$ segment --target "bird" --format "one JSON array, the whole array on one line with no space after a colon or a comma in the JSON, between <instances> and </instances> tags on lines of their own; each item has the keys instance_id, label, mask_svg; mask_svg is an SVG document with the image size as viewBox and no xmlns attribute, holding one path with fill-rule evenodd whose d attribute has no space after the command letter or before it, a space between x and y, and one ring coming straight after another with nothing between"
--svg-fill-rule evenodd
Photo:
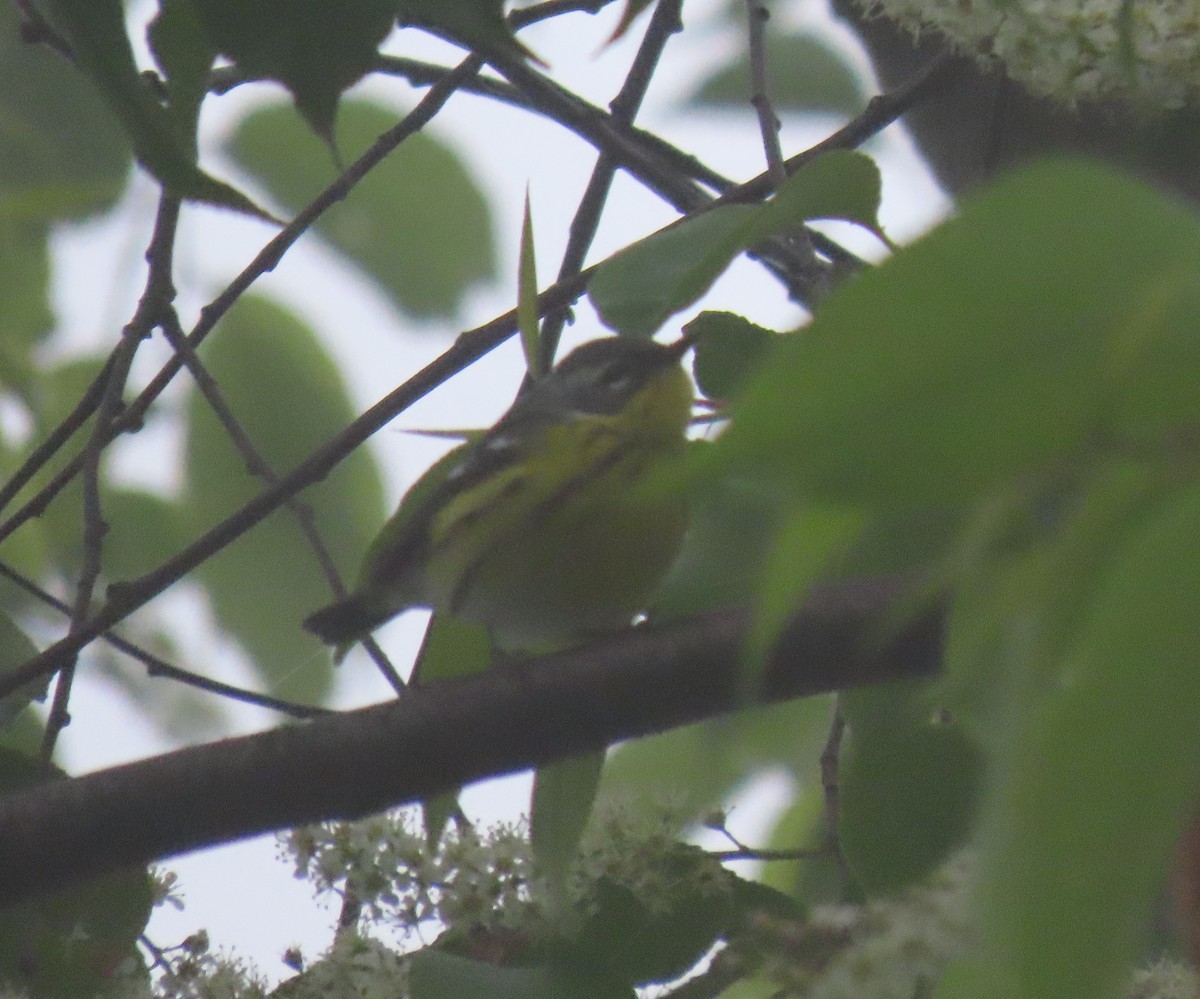
<instances>
[{"instance_id":1,"label":"bird","mask_svg":"<svg viewBox=\"0 0 1200 999\"><path fill-rule=\"evenodd\" d=\"M670 345L627 336L606 336L579 346L522 394L492 427L455 448L415 483L367 551L354 591L305 618L304 627L343 655L350 646L405 609L426 608L484 626L496 648L512 651L553 651L629 624L669 569L679 551L688 521L684 493L666 472L684 456L694 392L691 378L680 362L692 344L686 335Z\"/></svg>"}]
</instances>

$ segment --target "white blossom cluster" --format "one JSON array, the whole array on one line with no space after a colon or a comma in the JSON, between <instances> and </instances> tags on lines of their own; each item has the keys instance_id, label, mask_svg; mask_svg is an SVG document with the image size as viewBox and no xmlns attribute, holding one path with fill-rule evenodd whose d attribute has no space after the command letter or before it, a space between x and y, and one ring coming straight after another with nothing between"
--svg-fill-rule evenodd
<instances>
[{"instance_id":1,"label":"white blossom cluster","mask_svg":"<svg viewBox=\"0 0 1200 999\"><path fill-rule=\"evenodd\" d=\"M923 29L936 28L961 50L975 55L983 62L998 62L1010 75L1035 93L1070 101L1114 98L1145 110L1172 109L1200 105L1200 0L860 0L867 9L885 13L917 34Z\"/></svg>"},{"instance_id":2,"label":"white blossom cluster","mask_svg":"<svg viewBox=\"0 0 1200 999\"><path fill-rule=\"evenodd\" d=\"M528 928L539 916L533 885L533 866L525 824L497 824L482 832L468 825L451 825L435 848L430 846L423 831L416 829L409 813L390 813L355 822L332 823L298 828L281 837L282 847L294 862L297 877L307 879L319 893L349 893L361 907L366 922L389 924L402 931L417 931L426 922L449 928L460 926L486 930Z\"/></svg>"},{"instance_id":3,"label":"white blossom cluster","mask_svg":"<svg viewBox=\"0 0 1200 999\"><path fill-rule=\"evenodd\" d=\"M870 902L861 906L826 906L818 908L789 935L784 927L768 927L762 951L767 960L759 973L782 986L778 994L795 999L905 999L927 994L951 960L966 953L976 937L972 907L973 859L964 853L951 860L924 882L896 898Z\"/></svg>"},{"instance_id":4,"label":"white blossom cluster","mask_svg":"<svg viewBox=\"0 0 1200 999\"><path fill-rule=\"evenodd\" d=\"M1126 999L1200 999L1200 976L1190 967L1169 961L1163 960L1151 967L1137 971L1132 978Z\"/></svg>"}]
</instances>

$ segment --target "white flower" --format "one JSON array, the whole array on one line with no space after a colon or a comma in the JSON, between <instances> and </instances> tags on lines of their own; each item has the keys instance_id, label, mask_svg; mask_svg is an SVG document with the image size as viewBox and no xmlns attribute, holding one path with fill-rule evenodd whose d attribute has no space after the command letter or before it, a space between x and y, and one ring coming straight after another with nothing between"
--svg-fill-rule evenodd
<instances>
[{"instance_id":1,"label":"white flower","mask_svg":"<svg viewBox=\"0 0 1200 999\"><path fill-rule=\"evenodd\" d=\"M860 0L868 10L881 10L915 33L931 26L944 34L955 46L987 63L1000 63L1008 74L1035 92L1068 101L1103 99L1116 99L1138 107L1164 110L1200 105L1200 0L943 0Z\"/></svg>"}]
</instances>

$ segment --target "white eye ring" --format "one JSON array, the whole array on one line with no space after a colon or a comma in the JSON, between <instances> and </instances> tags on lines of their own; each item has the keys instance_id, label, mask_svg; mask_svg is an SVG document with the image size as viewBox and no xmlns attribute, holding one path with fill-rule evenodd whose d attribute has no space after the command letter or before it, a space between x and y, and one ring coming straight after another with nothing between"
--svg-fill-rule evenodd
<instances>
[{"instance_id":1,"label":"white eye ring","mask_svg":"<svg viewBox=\"0 0 1200 999\"><path fill-rule=\"evenodd\" d=\"M603 388L611 392L616 393L624 392L632 383L633 379L631 373L618 371L610 375L607 372L601 379L601 384Z\"/></svg>"}]
</instances>

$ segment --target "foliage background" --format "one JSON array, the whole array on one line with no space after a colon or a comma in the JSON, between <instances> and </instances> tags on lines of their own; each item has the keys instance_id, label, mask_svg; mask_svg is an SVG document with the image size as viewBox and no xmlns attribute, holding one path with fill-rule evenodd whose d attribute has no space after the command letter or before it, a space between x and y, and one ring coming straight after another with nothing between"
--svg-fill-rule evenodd
<instances>
[{"instance_id":1,"label":"foliage background","mask_svg":"<svg viewBox=\"0 0 1200 999\"><path fill-rule=\"evenodd\" d=\"M1123 922L1146 904L1194 787L1186 761L1191 723L1186 599L1193 591L1195 526L1188 421L1194 277L1195 221L1174 203L1116 176L1077 166L1047 168L1001 184L964 209L964 217L830 302L810 343L792 347L741 399L732 434L714 451L715 474L751 482L750 496L719 496L715 524L727 527L721 597L744 596L751 578L771 613L787 612L823 555L857 541L844 573L920 565L957 588L945 687L858 692L843 703L855 742L846 764L845 839L859 891L882 894L918 879L963 836L982 799L985 920L1000 954L1019 958L997 979L987 955L958 969L946 995L1055 983L1061 996L1108 989L1144 944ZM441 344L420 341L508 308L515 280L465 290L488 273L511 273L521 189L531 177L540 260L556 260L573 199L559 189L572 158L524 120L489 106L481 117L453 110L444 122L478 166L511 151L487 196L471 193L455 154L422 137L318 227L328 244L301 248L255 288L272 298L246 298L207 347L204 360L274 464L288 469ZM33 135L53 137L66 114L80 114L65 147L19 147L4 205L6 287L31 293L7 297L5 463L60 421L98 368L86 341L107 343L135 308L137 277L96 263L132 259L145 237L154 187L136 178L109 219L62 230L115 200L124 170L113 123L85 132L104 116L83 90L51 109L17 104ZM137 621L137 638L170 658L235 665L225 676L291 700L322 700L335 680L324 656L289 625L323 597L280 513ZM113 446L101 496L110 520L100 584L144 571L254 492L196 394L173 388L138 439ZM824 735L825 706L812 701L739 720L714 743L712 729L681 730L615 760L608 782L645 793L664 773L708 806L763 772L808 779L776 835L793 844L814 821L814 759ZM209 701L179 690L147 700L137 673L90 647L60 759L71 772L135 753L111 740L115 708L137 695L137 722L169 740L190 741L263 724L256 712L219 717ZM290 214L320 185L298 165L328 170L327 151L288 114L235 92L200 162L270 209ZM417 470L406 438L403 461L353 459L311 494L316 520L333 539L332 560L348 570L399 483ZM262 242L263 224L229 213L187 209L178 253L179 313L190 317ZM88 565L74 489L3 549L13 566L64 592ZM139 89L122 110L144 161L179 189L225 203L238 198L163 144L157 114ZM513 348L456 383L492 407L468 413L447 397L406 413L413 426L484 424L502 405L520 367ZM673 103L693 88L684 83L645 119L690 146L718 135L713 164L738 178L758 171L754 130L735 140ZM777 329L796 325L798 314L752 265L740 264L711 300ZM622 181L620 206L595 246L600 257L673 217ZM744 563L727 556L745 545L754 502L782 520L772 542L799 562ZM596 55L578 35L529 32L526 37L565 67L616 65L627 47ZM819 80L842 79L840 96L813 95L812 80L778 80L780 106L795 84L803 108L827 99L848 116L862 103L850 76L827 61ZM343 106L339 147L346 160L384 126L385 115L366 106ZM705 100L721 101L729 76L706 71L720 13L709 32L686 33ZM401 223L432 204L454 206L425 248L396 241ZM812 41L776 38L768 51L787 67L814 63ZM12 608L40 643L61 628L14 594ZM130 379L142 385L170 352L158 340L139 351ZM47 308L49 240L61 246L58 324ZM1082 894L1053 890L1055 882L1108 888L1109 904L1080 910ZM830 892L812 872L775 881L813 901ZM325 349L363 374L356 406ZM9 745L28 747L38 736L27 711L10 729ZM335 691L340 706L385 696L378 684ZM389 187L417 177L427 197L404 205ZM41 62L20 71L18 84L41 94ZM82 7L60 0L51 11L69 29ZM579 86L607 100L613 81L581 78ZM329 125L319 100L303 108L319 133ZM804 461L777 461L796 440L806 442ZM949 706L956 725L931 725L934 706ZM491 237L508 248L500 268L484 248ZM1127 863L1104 877L1095 866L1117 853ZM15 660L28 655L19 635L5 635ZM412 626L403 622L383 639L402 645ZM450 257L458 273L416 270ZM890 236L903 241L905 226L884 215ZM80 157L74 143L89 133L94 154ZM1065 209L1076 197L1094 209L1077 216ZM808 144L789 122L788 143ZM581 332L598 328L581 308ZM402 353L390 333L403 326Z\"/></svg>"}]
</instances>

